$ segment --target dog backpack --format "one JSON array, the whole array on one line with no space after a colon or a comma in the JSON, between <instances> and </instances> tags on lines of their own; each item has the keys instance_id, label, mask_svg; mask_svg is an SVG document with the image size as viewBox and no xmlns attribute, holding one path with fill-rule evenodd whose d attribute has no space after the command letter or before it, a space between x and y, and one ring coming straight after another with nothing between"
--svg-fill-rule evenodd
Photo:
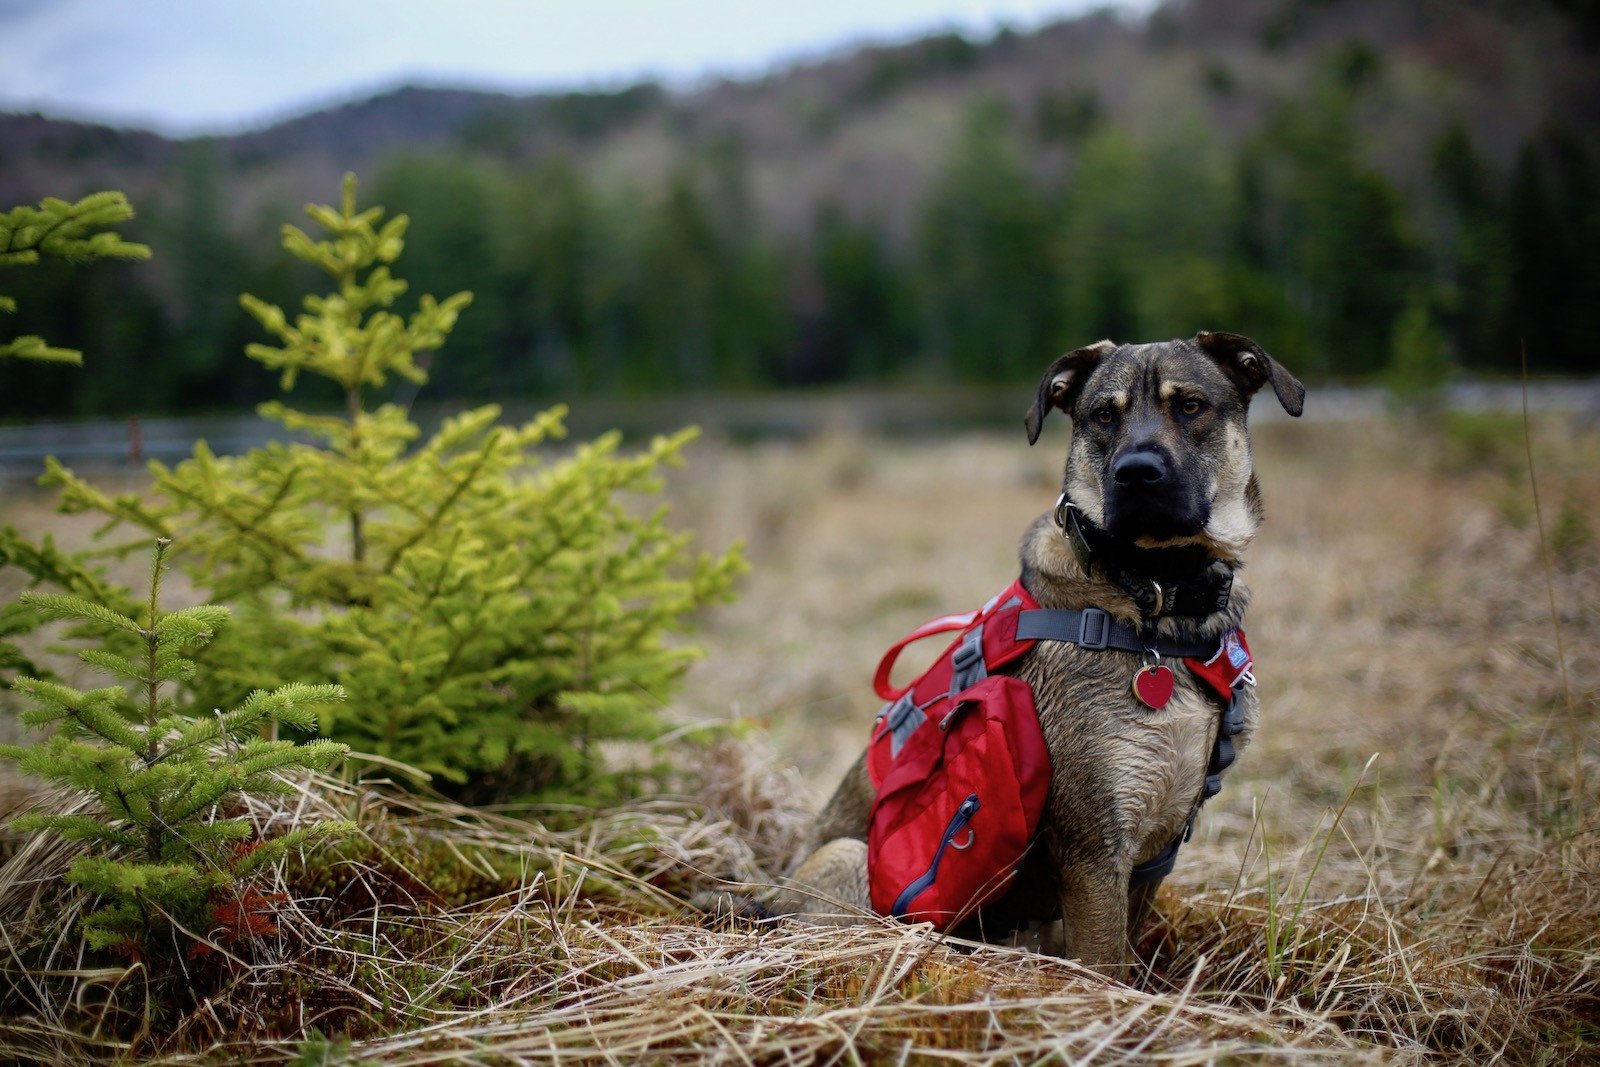
<instances>
[{"instance_id":1,"label":"dog backpack","mask_svg":"<svg viewBox=\"0 0 1600 1067\"><path fill-rule=\"evenodd\" d=\"M868 873L872 907L880 914L948 928L1006 890L1041 817L1052 774L1031 688L1020 679L991 673L1025 654L1036 642L1016 639L1019 614L1039 606L1018 581L978 612L935 619L916 630L888 651L879 665L873 686L888 703L878 717L868 749L867 768L877 794L869 816ZM908 644L934 634L959 630L959 637L908 687L896 690L888 681L895 659Z\"/></svg>"},{"instance_id":2,"label":"dog backpack","mask_svg":"<svg viewBox=\"0 0 1600 1067\"><path fill-rule=\"evenodd\" d=\"M1221 774L1235 761L1233 739L1244 727L1240 688L1254 682L1252 658L1242 629L1196 644L1145 637L1096 608L1079 611L1043 610L1018 580L978 612L940 617L918 628L884 654L875 675L874 688L887 703L877 717L867 752L867 769L876 793L869 817L867 866L871 905L878 914L950 928L1005 892L1034 836L1047 799L1052 769L1031 688L1022 679L993 673L1027 653L1038 640L1066 641L1091 650L1153 651L1182 659L1193 677L1217 698L1221 712L1199 804L1221 790ZM959 631L959 636L912 685L896 690L889 681L894 662L906 645L934 634ZM1133 884L1162 878L1172 869L1187 829L1155 857L1132 870Z\"/></svg>"}]
</instances>

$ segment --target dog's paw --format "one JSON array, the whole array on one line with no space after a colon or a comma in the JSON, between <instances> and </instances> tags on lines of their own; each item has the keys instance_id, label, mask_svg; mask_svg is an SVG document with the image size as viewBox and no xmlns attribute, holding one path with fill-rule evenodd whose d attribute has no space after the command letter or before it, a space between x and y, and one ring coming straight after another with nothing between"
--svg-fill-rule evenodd
<instances>
[{"instance_id":1,"label":"dog's paw","mask_svg":"<svg viewBox=\"0 0 1600 1067\"><path fill-rule=\"evenodd\" d=\"M1004 938L996 939L994 943L1014 948L1027 949L1044 955L1061 956L1064 950L1063 933L1063 924L1058 920L1047 922L1038 922L1028 923L1016 929Z\"/></svg>"},{"instance_id":2,"label":"dog's paw","mask_svg":"<svg viewBox=\"0 0 1600 1067\"><path fill-rule=\"evenodd\" d=\"M776 918L776 914L763 903L745 895L722 890L704 890L694 893L689 899L689 905L699 911L708 923L716 924L765 922Z\"/></svg>"}]
</instances>

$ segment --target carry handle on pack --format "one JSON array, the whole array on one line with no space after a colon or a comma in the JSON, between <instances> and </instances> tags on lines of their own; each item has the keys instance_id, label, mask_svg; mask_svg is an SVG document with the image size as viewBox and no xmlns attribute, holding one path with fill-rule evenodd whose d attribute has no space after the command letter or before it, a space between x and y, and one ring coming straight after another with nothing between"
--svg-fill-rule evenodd
<instances>
[{"instance_id":1,"label":"carry handle on pack","mask_svg":"<svg viewBox=\"0 0 1600 1067\"><path fill-rule=\"evenodd\" d=\"M873 679L874 690L880 699L893 702L909 692L915 684L915 680L905 687L895 688L890 681L893 666L904 649L916 642L937 634L965 630L976 620L980 612L973 612L941 616L919 626L905 637L888 649L880 661Z\"/></svg>"}]
</instances>

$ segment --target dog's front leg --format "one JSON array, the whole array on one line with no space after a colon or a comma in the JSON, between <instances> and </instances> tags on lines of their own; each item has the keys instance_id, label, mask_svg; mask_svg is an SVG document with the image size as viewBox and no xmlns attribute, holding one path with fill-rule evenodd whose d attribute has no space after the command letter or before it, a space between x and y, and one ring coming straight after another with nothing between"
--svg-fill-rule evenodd
<instances>
[{"instance_id":1,"label":"dog's front leg","mask_svg":"<svg viewBox=\"0 0 1600 1067\"><path fill-rule=\"evenodd\" d=\"M1060 944L1049 947L1063 957L1075 959L1113 977L1124 978L1128 959L1129 863L1109 842L1090 838L1049 835L1051 851L1058 877L1061 918Z\"/></svg>"},{"instance_id":2,"label":"dog's front leg","mask_svg":"<svg viewBox=\"0 0 1600 1067\"><path fill-rule=\"evenodd\" d=\"M827 842L806 857L786 879L784 886L772 900L773 913L789 915L821 925L852 925L862 922L872 912L867 875L867 844L856 838L840 837Z\"/></svg>"},{"instance_id":3,"label":"dog's front leg","mask_svg":"<svg viewBox=\"0 0 1600 1067\"><path fill-rule=\"evenodd\" d=\"M781 889L769 901L773 913L790 915L822 924L842 925L861 921L871 910L870 893L867 879L867 848L868 820L875 794L863 755L856 762L818 816Z\"/></svg>"}]
</instances>

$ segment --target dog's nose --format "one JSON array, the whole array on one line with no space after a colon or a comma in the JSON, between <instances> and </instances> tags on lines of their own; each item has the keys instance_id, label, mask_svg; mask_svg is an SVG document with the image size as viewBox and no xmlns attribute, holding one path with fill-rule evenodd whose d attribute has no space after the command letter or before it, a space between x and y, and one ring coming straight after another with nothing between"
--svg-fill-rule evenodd
<instances>
[{"instance_id":1,"label":"dog's nose","mask_svg":"<svg viewBox=\"0 0 1600 1067\"><path fill-rule=\"evenodd\" d=\"M1167 464L1159 452L1145 450L1140 450L1127 453L1116 460L1113 466L1113 477L1118 485L1127 486L1145 486L1158 484L1166 479L1168 473Z\"/></svg>"}]
</instances>

